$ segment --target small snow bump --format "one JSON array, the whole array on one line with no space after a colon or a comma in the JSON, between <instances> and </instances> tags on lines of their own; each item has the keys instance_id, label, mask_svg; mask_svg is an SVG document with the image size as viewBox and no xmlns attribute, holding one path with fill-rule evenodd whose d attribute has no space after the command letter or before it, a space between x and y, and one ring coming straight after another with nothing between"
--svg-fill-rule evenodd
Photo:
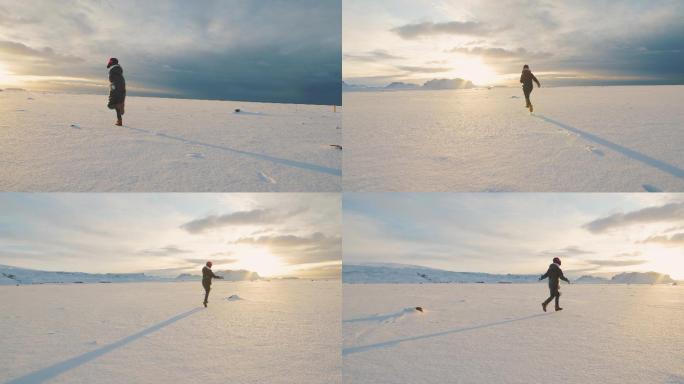
<instances>
[{"instance_id":1,"label":"small snow bump","mask_svg":"<svg viewBox=\"0 0 684 384\"><path fill-rule=\"evenodd\" d=\"M653 185L649 184L643 184L642 187L645 191L653 193L659 193L663 192L663 190Z\"/></svg>"},{"instance_id":2,"label":"small snow bump","mask_svg":"<svg viewBox=\"0 0 684 384\"><path fill-rule=\"evenodd\" d=\"M335 148L339 150L342 150L343 149L341 145L335 144L329 144L329 146Z\"/></svg>"},{"instance_id":3,"label":"small snow bump","mask_svg":"<svg viewBox=\"0 0 684 384\"><path fill-rule=\"evenodd\" d=\"M225 300L230 301L234 301L245 300L239 296L240 295L235 294L224 298Z\"/></svg>"},{"instance_id":4,"label":"small snow bump","mask_svg":"<svg viewBox=\"0 0 684 384\"><path fill-rule=\"evenodd\" d=\"M203 159L204 157L205 156L201 153L190 153L186 154L186 157L196 159Z\"/></svg>"},{"instance_id":5,"label":"small snow bump","mask_svg":"<svg viewBox=\"0 0 684 384\"><path fill-rule=\"evenodd\" d=\"M70 124L70 127L76 129L81 129L80 125L79 125L75 123L74 124Z\"/></svg>"},{"instance_id":6,"label":"small snow bump","mask_svg":"<svg viewBox=\"0 0 684 384\"><path fill-rule=\"evenodd\" d=\"M271 177L263 172L260 171L258 174L259 178L263 181L272 184L277 184L276 180Z\"/></svg>"}]
</instances>

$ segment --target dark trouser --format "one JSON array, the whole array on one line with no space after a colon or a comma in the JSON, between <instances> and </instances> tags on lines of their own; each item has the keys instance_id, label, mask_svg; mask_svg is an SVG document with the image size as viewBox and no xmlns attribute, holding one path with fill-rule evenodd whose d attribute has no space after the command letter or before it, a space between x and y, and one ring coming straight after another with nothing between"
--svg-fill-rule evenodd
<instances>
[{"instance_id":1,"label":"dark trouser","mask_svg":"<svg viewBox=\"0 0 684 384\"><path fill-rule=\"evenodd\" d=\"M203 282L202 284L205 290L205 293L204 304L208 303L208 298L211 286L211 283L207 283Z\"/></svg>"},{"instance_id":2,"label":"dark trouser","mask_svg":"<svg viewBox=\"0 0 684 384\"><path fill-rule=\"evenodd\" d=\"M124 113L124 104L123 102L121 103L116 105L115 108L117 116L117 120L120 121L122 121L122 116Z\"/></svg>"},{"instance_id":3,"label":"dark trouser","mask_svg":"<svg viewBox=\"0 0 684 384\"><path fill-rule=\"evenodd\" d=\"M523 87L523 90L526 102L526 107L528 107L531 105L530 96L533 89L532 87Z\"/></svg>"},{"instance_id":4,"label":"dark trouser","mask_svg":"<svg viewBox=\"0 0 684 384\"><path fill-rule=\"evenodd\" d=\"M559 308L559 302L560 294L559 290L557 286L549 286L550 294L550 296L544 303L545 306L549 304L555 297L555 308Z\"/></svg>"}]
</instances>

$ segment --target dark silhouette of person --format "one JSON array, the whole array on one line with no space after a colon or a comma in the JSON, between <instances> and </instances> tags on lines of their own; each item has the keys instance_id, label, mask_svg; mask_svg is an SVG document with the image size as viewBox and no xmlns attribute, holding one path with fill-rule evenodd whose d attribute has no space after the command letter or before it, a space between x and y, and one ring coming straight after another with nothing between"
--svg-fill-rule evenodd
<instances>
[{"instance_id":1,"label":"dark silhouette of person","mask_svg":"<svg viewBox=\"0 0 684 384\"><path fill-rule=\"evenodd\" d=\"M528 108L530 112L533 112L533 108L532 104L530 100L530 96L533 89L533 82L535 82L539 88L541 86L537 78L532 73L527 64L525 64L523 68L522 73L520 78L520 82L523 86L523 90L526 102L526 108Z\"/></svg>"},{"instance_id":2,"label":"dark silhouette of person","mask_svg":"<svg viewBox=\"0 0 684 384\"><path fill-rule=\"evenodd\" d=\"M223 279L223 277L215 275L211 269L212 265L212 261L207 261L206 265L202 269L202 284L205 290L204 307L207 307L209 293L211 289L212 279L214 278L219 279Z\"/></svg>"},{"instance_id":3,"label":"dark silhouette of person","mask_svg":"<svg viewBox=\"0 0 684 384\"><path fill-rule=\"evenodd\" d=\"M123 126L122 118L124 111L124 106L126 94L126 89L125 80L123 76L123 70L117 58L110 58L107 65L109 72L110 90L109 97L108 108L116 110L117 118L116 126Z\"/></svg>"},{"instance_id":4,"label":"dark silhouette of person","mask_svg":"<svg viewBox=\"0 0 684 384\"><path fill-rule=\"evenodd\" d=\"M560 266L562 261L557 257L555 257L549 267L546 273L539 278L540 281L546 278L550 279L548 282L550 294L549 298L542 303L542 307L545 313L548 304L555 299L555 310L558 311L562 310L559 304L560 293L559 288L560 283L559 280L563 280L569 284L571 282L564 276Z\"/></svg>"}]
</instances>

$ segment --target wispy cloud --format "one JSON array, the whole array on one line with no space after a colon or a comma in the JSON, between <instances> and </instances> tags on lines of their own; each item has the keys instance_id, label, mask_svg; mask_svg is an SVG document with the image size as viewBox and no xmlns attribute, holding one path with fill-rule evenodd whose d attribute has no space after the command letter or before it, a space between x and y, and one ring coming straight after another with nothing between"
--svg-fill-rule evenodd
<instances>
[{"instance_id":1,"label":"wispy cloud","mask_svg":"<svg viewBox=\"0 0 684 384\"><path fill-rule=\"evenodd\" d=\"M479 36L490 35L492 32L491 28L477 21L450 21L448 22L427 22L408 24L393 28L392 31L404 39L414 39L426 36L443 35L441 34L452 35L456 35Z\"/></svg>"},{"instance_id":2,"label":"wispy cloud","mask_svg":"<svg viewBox=\"0 0 684 384\"><path fill-rule=\"evenodd\" d=\"M664 205L645 208L631 212L614 214L594 220L583 225L583 228L593 233L601 233L623 227L642 224L684 221L684 203L670 203Z\"/></svg>"},{"instance_id":3,"label":"wispy cloud","mask_svg":"<svg viewBox=\"0 0 684 384\"><path fill-rule=\"evenodd\" d=\"M179 227L192 234L196 234L219 228L230 226L255 225L272 224L283 219L282 215L272 210L260 209L236 212L222 215L211 215L198 219L193 220L183 224Z\"/></svg>"}]
</instances>

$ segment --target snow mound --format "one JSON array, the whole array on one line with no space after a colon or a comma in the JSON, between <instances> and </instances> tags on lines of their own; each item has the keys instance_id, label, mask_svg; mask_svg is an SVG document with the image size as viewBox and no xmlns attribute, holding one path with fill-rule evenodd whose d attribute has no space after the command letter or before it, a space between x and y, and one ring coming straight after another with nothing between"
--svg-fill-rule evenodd
<instances>
[{"instance_id":1,"label":"snow mound","mask_svg":"<svg viewBox=\"0 0 684 384\"><path fill-rule=\"evenodd\" d=\"M240 295L235 294L224 298L225 300L230 301L234 301L245 300L239 296Z\"/></svg>"},{"instance_id":2,"label":"snow mound","mask_svg":"<svg viewBox=\"0 0 684 384\"><path fill-rule=\"evenodd\" d=\"M342 322L347 323L373 322L380 323L393 323L407 316L413 316L419 314L424 313L424 308L420 307L407 307L403 309L395 312L386 313L382 314L375 314L367 316L345 320Z\"/></svg>"}]
</instances>

